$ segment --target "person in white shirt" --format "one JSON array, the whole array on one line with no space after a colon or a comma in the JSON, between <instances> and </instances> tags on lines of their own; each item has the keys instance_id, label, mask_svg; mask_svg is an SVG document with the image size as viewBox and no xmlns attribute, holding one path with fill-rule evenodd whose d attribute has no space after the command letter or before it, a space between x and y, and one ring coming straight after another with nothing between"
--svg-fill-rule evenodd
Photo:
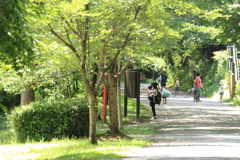
<instances>
[{"instance_id":1,"label":"person in white shirt","mask_svg":"<svg viewBox=\"0 0 240 160\"><path fill-rule=\"evenodd\" d=\"M220 80L219 87L219 91L220 97L219 101L220 103L224 101L222 101L224 93L224 88L225 90L223 80Z\"/></svg>"}]
</instances>

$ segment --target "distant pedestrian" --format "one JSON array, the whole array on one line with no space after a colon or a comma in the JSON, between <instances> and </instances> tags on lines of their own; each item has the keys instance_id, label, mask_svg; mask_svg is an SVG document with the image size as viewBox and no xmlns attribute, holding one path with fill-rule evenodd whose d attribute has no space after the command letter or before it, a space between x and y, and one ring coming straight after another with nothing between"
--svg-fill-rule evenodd
<instances>
[{"instance_id":1,"label":"distant pedestrian","mask_svg":"<svg viewBox=\"0 0 240 160\"><path fill-rule=\"evenodd\" d=\"M164 71L162 71L159 77L160 83L161 83L161 87L163 87L165 85L166 86L167 79L166 72Z\"/></svg>"},{"instance_id":2,"label":"distant pedestrian","mask_svg":"<svg viewBox=\"0 0 240 160\"><path fill-rule=\"evenodd\" d=\"M195 84L196 98L196 102L201 102L200 97L200 90L202 89L203 91L203 86L201 80L200 76L201 78L201 73L199 72L197 72L197 76L195 80Z\"/></svg>"},{"instance_id":3,"label":"distant pedestrian","mask_svg":"<svg viewBox=\"0 0 240 160\"><path fill-rule=\"evenodd\" d=\"M175 84L175 95L179 95L180 86L180 82L178 77L177 76L174 82Z\"/></svg>"},{"instance_id":4,"label":"distant pedestrian","mask_svg":"<svg viewBox=\"0 0 240 160\"><path fill-rule=\"evenodd\" d=\"M223 80L220 80L219 87L219 91L220 97L219 102L222 103L223 102L224 90L225 90Z\"/></svg>"},{"instance_id":5,"label":"distant pedestrian","mask_svg":"<svg viewBox=\"0 0 240 160\"><path fill-rule=\"evenodd\" d=\"M158 92L158 83L156 82L152 83L151 82L152 90L150 93L151 95L152 93L152 97L157 96ZM156 102L153 101L153 98L150 98L150 105L152 109L152 111L153 117L150 119L156 119L156 113L155 108Z\"/></svg>"}]
</instances>

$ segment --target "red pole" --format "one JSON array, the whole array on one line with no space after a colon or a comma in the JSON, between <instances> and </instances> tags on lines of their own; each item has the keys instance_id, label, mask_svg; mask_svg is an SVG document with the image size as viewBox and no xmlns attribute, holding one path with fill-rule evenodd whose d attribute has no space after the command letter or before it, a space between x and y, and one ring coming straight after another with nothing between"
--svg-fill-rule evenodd
<instances>
[{"instance_id":1,"label":"red pole","mask_svg":"<svg viewBox=\"0 0 240 160\"><path fill-rule=\"evenodd\" d=\"M104 122L106 122L106 116L107 106L108 98L107 100L108 96L107 98L108 92L107 91L107 87L108 86L104 85L103 90L103 110L102 111L103 115L102 122L106 123ZM107 75L104 76L107 78Z\"/></svg>"}]
</instances>

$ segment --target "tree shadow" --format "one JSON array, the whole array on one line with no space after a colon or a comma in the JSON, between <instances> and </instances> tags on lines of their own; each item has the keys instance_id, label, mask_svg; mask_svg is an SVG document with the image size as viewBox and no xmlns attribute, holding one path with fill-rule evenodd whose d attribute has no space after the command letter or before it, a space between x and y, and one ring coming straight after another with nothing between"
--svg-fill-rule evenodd
<instances>
[{"instance_id":1,"label":"tree shadow","mask_svg":"<svg viewBox=\"0 0 240 160\"><path fill-rule=\"evenodd\" d=\"M88 154L80 154L82 153L76 154L70 154L58 157L54 159L51 160L92 160L105 159L106 157L106 159L110 158L108 159L117 158L124 158L118 154L110 153L105 154L98 152L92 152Z\"/></svg>"}]
</instances>

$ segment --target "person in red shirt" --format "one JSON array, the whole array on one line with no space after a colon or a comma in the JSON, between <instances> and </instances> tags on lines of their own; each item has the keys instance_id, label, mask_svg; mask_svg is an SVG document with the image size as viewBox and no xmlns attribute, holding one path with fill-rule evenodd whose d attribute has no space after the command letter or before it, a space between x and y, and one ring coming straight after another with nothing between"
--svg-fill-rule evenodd
<instances>
[{"instance_id":1,"label":"person in red shirt","mask_svg":"<svg viewBox=\"0 0 240 160\"><path fill-rule=\"evenodd\" d=\"M201 78L199 77L201 77L201 73L199 72L197 72L197 76L195 81L196 81L195 85L196 95L196 102L201 102L200 97L200 90L203 89L203 86L201 82Z\"/></svg>"}]
</instances>

